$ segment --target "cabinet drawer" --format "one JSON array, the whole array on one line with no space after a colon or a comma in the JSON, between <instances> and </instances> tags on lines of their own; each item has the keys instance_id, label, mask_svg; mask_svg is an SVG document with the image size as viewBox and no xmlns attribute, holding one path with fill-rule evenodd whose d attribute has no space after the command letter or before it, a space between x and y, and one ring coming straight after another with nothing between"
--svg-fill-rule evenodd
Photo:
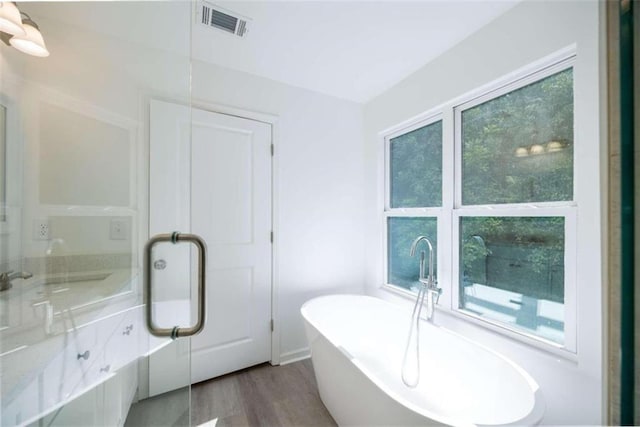
<instances>
[{"instance_id":1,"label":"cabinet drawer","mask_svg":"<svg viewBox=\"0 0 640 427\"><path fill-rule=\"evenodd\" d=\"M135 308L124 313L121 321L107 342L103 350L103 357L101 370L104 372L114 372L133 361L142 353L143 348L139 338L140 330L139 315L140 311Z\"/></svg>"}]
</instances>

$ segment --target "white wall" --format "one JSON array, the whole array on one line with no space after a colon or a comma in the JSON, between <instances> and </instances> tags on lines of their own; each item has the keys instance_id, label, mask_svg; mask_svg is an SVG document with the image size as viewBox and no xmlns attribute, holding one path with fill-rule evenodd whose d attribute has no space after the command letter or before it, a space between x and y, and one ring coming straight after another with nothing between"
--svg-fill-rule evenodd
<instances>
[{"instance_id":1,"label":"white wall","mask_svg":"<svg viewBox=\"0 0 640 427\"><path fill-rule=\"evenodd\" d=\"M366 274L367 292L409 307L413 302L383 290L381 235L383 231L382 208L383 204L381 150L379 132L447 102L568 46L575 44L577 52L574 78L575 82L576 154L575 173L578 178L575 197L578 204L577 319L577 357L573 360L530 346L448 314L443 310L438 313L439 323L488 345L510 357L530 372L540 385L548 404L544 424L599 424L603 422L602 339L601 203L600 194L602 170L600 155L601 147L600 135L601 103L599 97L600 70L599 41L600 28L599 3L594 1L569 1L555 2L527 1L517 6L412 75L365 105L367 241Z\"/></svg>"},{"instance_id":2,"label":"white wall","mask_svg":"<svg viewBox=\"0 0 640 427\"><path fill-rule=\"evenodd\" d=\"M277 208L275 219L278 307L277 325L280 329L281 351L284 360L305 355L307 346L299 308L307 300L318 295L341 292L360 293L364 292L364 227L362 220L364 213L364 168L361 105L282 84L266 79L195 61L193 65L193 102L210 102L277 116L275 201Z\"/></svg>"}]
</instances>

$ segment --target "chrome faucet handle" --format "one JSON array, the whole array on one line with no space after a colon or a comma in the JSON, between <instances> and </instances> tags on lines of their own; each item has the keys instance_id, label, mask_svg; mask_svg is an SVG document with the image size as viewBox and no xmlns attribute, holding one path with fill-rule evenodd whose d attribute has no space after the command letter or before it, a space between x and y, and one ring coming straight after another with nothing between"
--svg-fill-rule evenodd
<instances>
[{"instance_id":1,"label":"chrome faucet handle","mask_svg":"<svg viewBox=\"0 0 640 427\"><path fill-rule=\"evenodd\" d=\"M418 279L420 283L424 284L427 288L427 290L434 291L435 291L442 288L438 288L437 283L438 283L436 279L434 277L433 279L428 277L423 277Z\"/></svg>"},{"instance_id":2,"label":"chrome faucet handle","mask_svg":"<svg viewBox=\"0 0 640 427\"><path fill-rule=\"evenodd\" d=\"M34 276L33 275L32 273L21 271L23 272L14 272L13 270L2 274L5 275L6 273L6 277L8 280L21 279L28 279ZM5 276L0 276L0 277L4 277Z\"/></svg>"},{"instance_id":3,"label":"chrome faucet handle","mask_svg":"<svg viewBox=\"0 0 640 427\"><path fill-rule=\"evenodd\" d=\"M439 303L439 299L443 291L442 288L436 288L436 299L435 303L437 304Z\"/></svg>"},{"instance_id":4,"label":"chrome faucet handle","mask_svg":"<svg viewBox=\"0 0 640 427\"><path fill-rule=\"evenodd\" d=\"M430 284L427 289L430 292L434 293L436 298L435 303L436 304L438 304L439 300L440 297L443 291L442 288L438 287L437 284L437 280L434 280L434 283Z\"/></svg>"}]
</instances>

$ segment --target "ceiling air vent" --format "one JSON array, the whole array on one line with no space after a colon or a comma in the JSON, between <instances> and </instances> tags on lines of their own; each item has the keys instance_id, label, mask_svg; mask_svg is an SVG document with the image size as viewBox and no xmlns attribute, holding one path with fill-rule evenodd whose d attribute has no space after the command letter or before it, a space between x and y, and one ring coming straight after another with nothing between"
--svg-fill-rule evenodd
<instances>
[{"instance_id":1,"label":"ceiling air vent","mask_svg":"<svg viewBox=\"0 0 640 427\"><path fill-rule=\"evenodd\" d=\"M236 13L207 2L200 2L199 5L196 16L196 21L200 24L215 29L221 30L240 37L245 37L248 31L248 25L249 19Z\"/></svg>"}]
</instances>

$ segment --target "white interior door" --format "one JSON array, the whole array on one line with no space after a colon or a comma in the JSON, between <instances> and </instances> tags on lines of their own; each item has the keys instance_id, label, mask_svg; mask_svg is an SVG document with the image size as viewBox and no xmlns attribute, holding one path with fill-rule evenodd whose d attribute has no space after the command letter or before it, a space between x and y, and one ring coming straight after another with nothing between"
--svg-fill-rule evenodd
<instances>
[{"instance_id":1,"label":"white interior door","mask_svg":"<svg viewBox=\"0 0 640 427\"><path fill-rule=\"evenodd\" d=\"M192 339L192 382L198 382L226 373L270 360L271 346L270 318L271 314L271 126L260 122L194 109L192 113L192 193L191 208L192 230L204 238L209 249L207 306L208 322L202 333Z\"/></svg>"},{"instance_id":2,"label":"white interior door","mask_svg":"<svg viewBox=\"0 0 640 427\"><path fill-rule=\"evenodd\" d=\"M168 183L172 178L157 180L164 186L153 191L155 184L151 175L150 217L172 213L183 228L204 238L208 248L207 277L207 321L203 332L191 338L191 382L197 382L270 360L271 352L271 239L272 219L271 196L271 125L251 120L158 101L151 101L151 135L157 139L151 143L151 162L166 162L165 173L189 184L187 188L179 182ZM170 369L171 357L166 354L179 354L179 350L170 350L150 360L150 377L162 375ZM191 133L177 131L186 117L190 117ZM188 213L167 204L180 201L190 208ZM175 147L176 134L185 136L180 147Z\"/></svg>"}]
</instances>

